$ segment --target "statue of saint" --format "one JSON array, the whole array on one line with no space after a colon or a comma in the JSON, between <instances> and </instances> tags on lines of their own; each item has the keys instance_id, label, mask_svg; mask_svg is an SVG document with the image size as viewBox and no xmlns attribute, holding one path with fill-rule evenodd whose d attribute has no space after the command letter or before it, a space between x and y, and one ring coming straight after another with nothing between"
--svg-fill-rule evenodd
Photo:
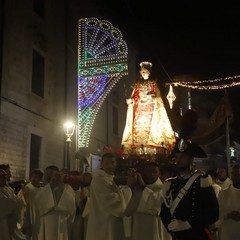
<instances>
[{"instance_id":1,"label":"statue of saint","mask_svg":"<svg viewBox=\"0 0 240 240\"><path fill-rule=\"evenodd\" d=\"M174 133L163 102L160 91L157 85L156 81L150 79L152 63L147 61L145 61L140 63L140 80L134 84L132 94L130 98L126 100L128 105L125 128L123 133L122 144L125 152L135 150L137 153L142 154L147 153L151 154L158 153L159 149L166 149L171 151L175 142L175 138Z\"/></svg>"}]
</instances>

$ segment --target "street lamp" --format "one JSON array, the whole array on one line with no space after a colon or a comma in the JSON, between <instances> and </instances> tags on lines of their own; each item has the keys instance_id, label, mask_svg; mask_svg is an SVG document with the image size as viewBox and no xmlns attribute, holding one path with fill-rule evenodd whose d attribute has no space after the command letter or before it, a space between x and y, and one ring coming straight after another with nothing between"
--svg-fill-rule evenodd
<instances>
[{"instance_id":1,"label":"street lamp","mask_svg":"<svg viewBox=\"0 0 240 240\"><path fill-rule=\"evenodd\" d=\"M71 142L72 142L71 138L74 133L75 129L75 124L73 122L69 121L64 124L64 130L67 137L66 142L65 160L65 166L69 171L70 169L70 152Z\"/></svg>"}]
</instances>

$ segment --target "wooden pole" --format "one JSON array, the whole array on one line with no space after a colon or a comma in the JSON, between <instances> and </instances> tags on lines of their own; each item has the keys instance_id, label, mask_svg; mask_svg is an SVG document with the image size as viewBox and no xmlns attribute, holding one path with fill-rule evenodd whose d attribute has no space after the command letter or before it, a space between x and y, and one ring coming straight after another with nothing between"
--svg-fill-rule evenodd
<instances>
[{"instance_id":1,"label":"wooden pole","mask_svg":"<svg viewBox=\"0 0 240 240\"><path fill-rule=\"evenodd\" d=\"M229 118L227 115L226 120L226 150L227 160L227 164L228 174L231 179L231 165L230 150L230 141L229 126Z\"/></svg>"}]
</instances>

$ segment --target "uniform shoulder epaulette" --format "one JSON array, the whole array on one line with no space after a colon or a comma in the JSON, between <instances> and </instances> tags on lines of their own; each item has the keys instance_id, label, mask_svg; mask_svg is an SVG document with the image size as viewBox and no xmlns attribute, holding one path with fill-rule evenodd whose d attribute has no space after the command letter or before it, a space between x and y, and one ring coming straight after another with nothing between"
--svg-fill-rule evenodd
<instances>
[{"instance_id":1,"label":"uniform shoulder epaulette","mask_svg":"<svg viewBox=\"0 0 240 240\"><path fill-rule=\"evenodd\" d=\"M166 181L163 182L171 182L173 180L177 179L177 176L173 177L170 177L164 180Z\"/></svg>"},{"instance_id":2,"label":"uniform shoulder epaulette","mask_svg":"<svg viewBox=\"0 0 240 240\"><path fill-rule=\"evenodd\" d=\"M171 186L173 180L177 178L177 176L175 177L171 177L164 180L166 181L164 181L162 189L164 193L168 192L170 190L170 186Z\"/></svg>"},{"instance_id":3,"label":"uniform shoulder epaulette","mask_svg":"<svg viewBox=\"0 0 240 240\"><path fill-rule=\"evenodd\" d=\"M203 173L203 174L200 178L200 187L204 188L212 186L213 182L211 176Z\"/></svg>"},{"instance_id":4,"label":"uniform shoulder epaulette","mask_svg":"<svg viewBox=\"0 0 240 240\"><path fill-rule=\"evenodd\" d=\"M195 170L195 173L199 173L203 175L205 175L205 172L200 170Z\"/></svg>"}]
</instances>

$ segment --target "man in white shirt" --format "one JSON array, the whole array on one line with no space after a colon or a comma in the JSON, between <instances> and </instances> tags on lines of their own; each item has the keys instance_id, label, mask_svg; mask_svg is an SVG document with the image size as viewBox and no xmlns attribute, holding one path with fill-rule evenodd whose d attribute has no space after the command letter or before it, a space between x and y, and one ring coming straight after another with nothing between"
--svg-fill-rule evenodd
<instances>
[{"instance_id":1,"label":"man in white shirt","mask_svg":"<svg viewBox=\"0 0 240 240\"><path fill-rule=\"evenodd\" d=\"M214 170L210 170L206 171L206 174L210 175L212 179L212 183L213 181L212 185L216 195L217 198L219 194L219 193L222 189L222 187L218 184L217 183L217 172Z\"/></svg>"},{"instance_id":2,"label":"man in white shirt","mask_svg":"<svg viewBox=\"0 0 240 240\"><path fill-rule=\"evenodd\" d=\"M219 167L217 170L218 179L217 180L217 184L222 187L220 188L223 190L229 187L232 183L232 182L228 175L228 172L226 167Z\"/></svg>"},{"instance_id":3,"label":"man in white shirt","mask_svg":"<svg viewBox=\"0 0 240 240\"><path fill-rule=\"evenodd\" d=\"M67 240L71 239L71 230L72 226L75 216L76 212L75 195L73 190L68 184L64 184L63 179L63 175L59 172L55 171L53 174L49 182L36 193L35 198L37 208L38 208L40 220L40 227L38 237L40 239L44 239L47 235L47 239L56 240Z\"/></svg>"},{"instance_id":4,"label":"man in white shirt","mask_svg":"<svg viewBox=\"0 0 240 240\"><path fill-rule=\"evenodd\" d=\"M36 239L37 233L38 233L38 229L34 228L39 225L36 221L37 221L38 217L38 211L36 207L35 200L35 194L40 190L42 178L43 178L43 172L39 169L33 169L30 174L29 182L24 186L22 188L18 193L17 196L21 199L24 204L24 206L21 210L21 217L19 221L18 222L18 226L25 234L27 239Z\"/></svg>"},{"instance_id":5,"label":"man in white shirt","mask_svg":"<svg viewBox=\"0 0 240 240\"><path fill-rule=\"evenodd\" d=\"M128 204L126 198L125 193L120 187L115 184L114 179L114 174L117 164L115 156L111 153L105 153L102 157L101 164L101 168L92 173L93 177L90 187L90 205L87 228L86 240L121 240L125 239L124 230L123 219L123 215Z\"/></svg>"},{"instance_id":6,"label":"man in white shirt","mask_svg":"<svg viewBox=\"0 0 240 240\"><path fill-rule=\"evenodd\" d=\"M138 169L139 174L142 178L139 182L140 185L143 185L142 190L139 196L139 201L134 201L139 203L135 204L136 209L132 216L132 240L146 240L144 239L153 240L168 240L172 239L171 235L167 231L161 220L160 215L161 205L163 201L162 194L162 190L163 184L160 178L160 172L158 164L155 162L144 162Z\"/></svg>"},{"instance_id":7,"label":"man in white shirt","mask_svg":"<svg viewBox=\"0 0 240 240\"><path fill-rule=\"evenodd\" d=\"M219 203L219 209L220 215L219 219L220 227L219 229L220 233L220 240L235 240L240 239L240 206L239 202L240 196L240 165L235 165L232 169L232 185L231 185L226 189L220 192L218 199Z\"/></svg>"},{"instance_id":8,"label":"man in white shirt","mask_svg":"<svg viewBox=\"0 0 240 240\"><path fill-rule=\"evenodd\" d=\"M21 233L17 227L17 221L19 220L20 214L20 210L22 206L23 203L17 197L15 194L14 190L10 187L8 186L7 181L7 176L8 176L6 171L2 169L0 169L0 239L3 240L13 239L17 240L21 239L25 239L24 235Z\"/></svg>"}]
</instances>

